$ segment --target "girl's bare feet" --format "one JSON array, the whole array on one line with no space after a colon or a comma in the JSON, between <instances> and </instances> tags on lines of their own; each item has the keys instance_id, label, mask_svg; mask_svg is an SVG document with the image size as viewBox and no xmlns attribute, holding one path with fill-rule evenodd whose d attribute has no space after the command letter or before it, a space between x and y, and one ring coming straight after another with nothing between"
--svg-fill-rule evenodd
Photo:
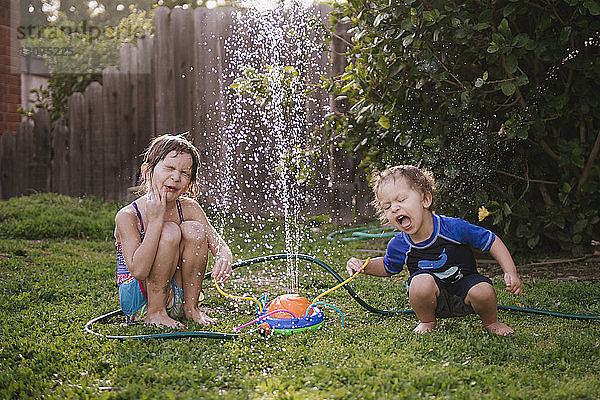
<instances>
[{"instance_id":1,"label":"girl's bare feet","mask_svg":"<svg viewBox=\"0 0 600 400\"><path fill-rule=\"evenodd\" d=\"M498 335L503 336L509 335L514 333L514 330L505 324L498 321L495 322L487 325L484 324L484 328L487 332Z\"/></svg>"},{"instance_id":2,"label":"girl's bare feet","mask_svg":"<svg viewBox=\"0 0 600 400\"><path fill-rule=\"evenodd\" d=\"M412 331L417 334L424 334L435 331L436 321L431 321L433 322L420 322L417 327Z\"/></svg>"},{"instance_id":3,"label":"girl's bare feet","mask_svg":"<svg viewBox=\"0 0 600 400\"><path fill-rule=\"evenodd\" d=\"M193 308L193 309L185 311L185 316L187 319L191 319L200 324L207 327L215 324L219 321L217 319L209 317L207 314L201 311L197 308Z\"/></svg>"},{"instance_id":4,"label":"girl's bare feet","mask_svg":"<svg viewBox=\"0 0 600 400\"><path fill-rule=\"evenodd\" d=\"M179 322L169 317L167 313L158 313L148 314L144 320L144 323L148 325L152 325L156 326L160 328L165 327L175 329L183 328L183 325Z\"/></svg>"}]
</instances>

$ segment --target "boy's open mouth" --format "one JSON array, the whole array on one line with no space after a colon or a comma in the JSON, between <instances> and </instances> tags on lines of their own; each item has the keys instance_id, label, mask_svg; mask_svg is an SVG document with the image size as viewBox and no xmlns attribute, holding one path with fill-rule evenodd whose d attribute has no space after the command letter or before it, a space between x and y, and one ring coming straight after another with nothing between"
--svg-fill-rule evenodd
<instances>
[{"instance_id":1,"label":"boy's open mouth","mask_svg":"<svg viewBox=\"0 0 600 400\"><path fill-rule=\"evenodd\" d=\"M408 216L400 215L397 219L397 220L399 224L403 229L407 229L411 227L412 222L410 218Z\"/></svg>"},{"instance_id":2,"label":"boy's open mouth","mask_svg":"<svg viewBox=\"0 0 600 400\"><path fill-rule=\"evenodd\" d=\"M172 186L165 185L166 188L170 191L176 191L177 189L176 187Z\"/></svg>"}]
</instances>

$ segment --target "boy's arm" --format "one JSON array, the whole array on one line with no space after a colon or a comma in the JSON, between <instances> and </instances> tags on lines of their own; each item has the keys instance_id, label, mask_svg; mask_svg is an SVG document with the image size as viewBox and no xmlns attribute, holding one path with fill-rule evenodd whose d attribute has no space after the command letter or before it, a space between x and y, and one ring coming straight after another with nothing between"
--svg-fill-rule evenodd
<instances>
[{"instance_id":1,"label":"boy's arm","mask_svg":"<svg viewBox=\"0 0 600 400\"><path fill-rule=\"evenodd\" d=\"M376 258L372 258L362 271L362 273L375 276L383 277L387 277L392 276L386 270L384 264L384 257L378 257ZM355 258L351 258L347 263L346 268L347 272L352 275L361 269L364 264L367 260L362 260Z\"/></svg>"},{"instance_id":2,"label":"boy's arm","mask_svg":"<svg viewBox=\"0 0 600 400\"><path fill-rule=\"evenodd\" d=\"M523 289L523 285L517 271L511 255L507 248L497 235L489 251L493 257L499 264L504 272L504 279L506 286L506 290L516 295L521 294Z\"/></svg>"}]
</instances>

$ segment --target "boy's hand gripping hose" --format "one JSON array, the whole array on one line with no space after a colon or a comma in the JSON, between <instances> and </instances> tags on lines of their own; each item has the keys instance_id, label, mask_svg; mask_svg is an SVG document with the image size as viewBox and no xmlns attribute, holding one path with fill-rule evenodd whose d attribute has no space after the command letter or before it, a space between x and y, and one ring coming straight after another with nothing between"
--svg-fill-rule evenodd
<instances>
[{"instance_id":1,"label":"boy's hand gripping hose","mask_svg":"<svg viewBox=\"0 0 600 400\"><path fill-rule=\"evenodd\" d=\"M344 284L345 280L334 270L327 264L311 256L300 254L276 254L243 261L232 265L232 269L234 269L259 263L292 258L302 259L317 264L333 276L346 290L351 297L367 310L382 315L407 314L412 314L415 312L411 309L403 310L383 310L372 306L359 297L350 286ZM158 338L177 338L196 337L231 340L241 335L234 333L211 332L203 331L193 331L138 335L105 335L92 331L91 325L124 313L119 309L97 317L87 322L84 327L85 332L110 339L135 339ZM499 309L542 315L582 320L593 320L600 319L600 315L585 315L571 314L535 309L514 306L498 305ZM205 275L205 278L211 278L210 272Z\"/></svg>"},{"instance_id":2,"label":"boy's hand gripping hose","mask_svg":"<svg viewBox=\"0 0 600 400\"><path fill-rule=\"evenodd\" d=\"M370 257L369 257L358 271L357 271L350 277L344 281L334 287L329 289L323 293L319 295L312 301L311 305L317 302L318 299L326 295L344 285L348 283L355 278L358 274L362 272L369 262L370 261ZM308 311L307 309L307 313L308 315Z\"/></svg>"}]
</instances>

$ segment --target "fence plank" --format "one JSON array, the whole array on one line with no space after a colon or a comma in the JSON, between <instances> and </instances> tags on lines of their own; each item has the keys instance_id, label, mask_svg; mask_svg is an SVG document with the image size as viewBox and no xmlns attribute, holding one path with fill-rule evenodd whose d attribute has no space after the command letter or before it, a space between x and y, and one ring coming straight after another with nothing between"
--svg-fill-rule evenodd
<instances>
[{"instance_id":1,"label":"fence plank","mask_svg":"<svg viewBox=\"0 0 600 400\"><path fill-rule=\"evenodd\" d=\"M84 171L82 161L84 126L84 114L86 111L85 99L82 93L77 92L70 96L68 100L68 112L69 144L70 176L70 189L69 194L75 196L80 196L84 193L83 188Z\"/></svg>"},{"instance_id":2,"label":"fence plank","mask_svg":"<svg viewBox=\"0 0 600 400\"><path fill-rule=\"evenodd\" d=\"M119 127L128 125L119 114L118 99L124 97L121 92L129 89L121 83L121 72L115 67L108 67L103 70L102 77L102 95L103 99L102 108L102 144L97 150L102 152L104 156L104 167L102 171L98 171L98 173L103 173L104 190L103 197L108 200L118 200L121 186L119 184L122 177L119 170L120 160L120 151L119 146L124 144L119 142Z\"/></svg>"},{"instance_id":3,"label":"fence plank","mask_svg":"<svg viewBox=\"0 0 600 400\"><path fill-rule=\"evenodd\" d=\"M329 103L329 97L326 91L318 87L321 76L329 72L330 62L330 55L327 49L325 41L320 31L312 29L309 33L309 40L316 45L309 58L313 62L309 62L306 66L307 70L307 76L312 79L308 82L312 90L307 96L306 109L307 128L305 142L309 148L315 148L313 164L315 175L314 182L307 189L309 203L302 212L308 214L326 214L330 212L329 202L330 198L329 175L329 162L327 152L316 150L322 148L327 139L322 128L324 121L324 113ZM318 23L319 22L324 26L328 25L330 7L324 3L310 8ZM345 212L351 212L350 208Z\"/></svg>"},{"instance_id":4,"label":"fence plank","mask_svg":"<svg viewBox=\"0 0 600 400\"><path fill-rule=\"evenodd\" d=\"M336 139L330 145L330 155L331 161L330 176L332 184L331 189L330 205L332 220L339 223L352 223L352 215L344 211L352 208L352 199L354 192L354 181L353 172L355 167L354 162L340 146L341 139ZM347 28L345 25L337 24L336 29L339 35L332 38L332 75L338 75L344 72L347 63L346 59L343 55L346 51L347 47L347 43L339 37L345 37ZM333 111L338 111L344 108L346 105L330 96L330 109Z\"/></svg>"},{"instance_id":5,"label":"fence plank","mask_svg":"<svg viewBox=\"0 0 600 400\"><path fill-rule=\"evenodd\" d=\"M228 148L235 145L226 141L226 134L227 118L226 113L229 108L228 103L228 97L226 94L227 86L232 83L232 78L228 79L226 75L227 66L226 53L231 50L225 47L232 33L233 17L232 19L233 8L219 8L217 15L216 46L213 50L214 54L218 77L217 81L218 87L216 91L214 111L215 115L215 120L219 122L214 128L214 136L217 147L215 150L215 161L219 167L216 171L219 173L214 177L215 198L219 198L219 203L223 203L224 200L229 201L233 194L240 196L240 193L231 193L234 189L230 172L237 161L230 158L231 154L236 152ZM230 187L230 194L223 193L223 188ZM243 200L248 200L248 196L242 196ZM228 163L229 167L225 168Z\"/></svg>"},{"instance_id":6,"label":"fence plank","mask_svg":"<svg viewBox=\"0 0 600 400\"><path fill-rule=\"evenodd\" d=\"M4 147L2 137L5 134L9 134L7 133L0 133L0 200L4 200L5 199L4 194L5 190L3 188L3 182L4 178L3 177L5 173L9 173L11 171L7 168L4 168L3 163L3 159Z\"/></svg>"},{"instance_id":7,"label":"fence plank","mask_svg":"<svg viewBox=\"0 0 600 400\"><path fill-rule=\"evenodd\" d=\"M174 119L175 113L174 69L174 60L173 31L171 28L171 22L169 9L165 7L159 7L155 9L155 38L154 43L155 65L155 97L156 101L155 116L155 124L157 134L162 134L168 132L175 132L175 123Z\"/></svg>"},{"instance_id":8,"label":"fence plank","mask_svg":"<svg viewBox=\"0 0 600 400\"><path fill-rule=\"evenodd\" d=\"M0 161L0 185L3 198L8 199L17 196L16 189L16 177L13 169L17 158L16 151L16 135L9 132L0 134L0 146L2 154Z\"/></svg>"},{"instance_id":9,"label":"fence plank","mask_svg":"<svg viewBox=\"0 0 600 400\"><path fill-rule=\"evenodd\" d=\"M192 48L195 39L193 13L188 10L176 8L171 11L171 35L174 39L172 45L174 48L174 77L175 99L175 132L179 133L190 130L191 126L191 114L192 108L191 104L193 76L193 52L189 50Z\"/></svg>"},{"instance_id":10,"label":"fence plank","mask_svg":"<svg viewBox=\"0 0 600 400\"><path fill-rule=\"evenodd\" d=\"M266 199L273 199L273 177L272 160L267 160L273 153L273 147L271 138L265 137L264 132L268 131L256 107L238 97L234 93L230 93L229 103L226 105L228 112L225 116L225 123L227 127L227 146L230 147L227 172L233 176L228 177L227 184L224 190L229 196L229 201L233 207L252 214L267 215L273 211L273 204ZM262 70L264 66L256 58L253 40L258 31L258 20L254 18L248 18L245 12L237 16L228 38L231 42L229 49L224 55L225 74L230 79L225 81L225 88L230 85L235 77L241 76L243 67L254 67Z\"/></svg>"},{"instance_id":11,"label":"fence plank","mask_svg":"<svg viewBox=\"0 0 600 400\"><path fill-rule=\"evenodd\" d=\"M25 193L28 186L28 182L30 181L30 167L32 150L31 147L32 143L31 138L32 124L30 120L27 120L20 123L17 130L16 141L16 150L15 150L17 157L13 166L15 172L16 182L15 192L19 196Z\"/></svg>"},{"instance_id":12,"label":"fence plank","mask_svg":"<svg viewBox=\"0 0 600 400\"><path fill-rule=\"evenodd\" d=\"M194 9L193 13L194 31L194 38L192 50L193 58L192 63L193 71L191 74L193 78L192 84L193 88L192 93L192 104L191 127L190 133L195 144L203 155L204 140L203 140L207 118L206 117L206 101L205 90L206 69L204 64L205 50L206 45L204 41L205 33L207 28L206 23L207 14L208 10L202 6Z\"/></svg>"},{"instance_id":13,"label":"fence plank","mask_svg":"<svg viewBox=\"0 0 600 400\"><path fill-rule=\"evenodd\" d=\"M69 138L69 132L64 118L61 118L53 124L52 135L52 151L51 170L52 174L51 179L51 186L50 190L55 193L66 194L70 192L69 182L70 164L67 150L69 146L68 140Z\"/></svg>"},{"instance_id":14,"label":"fence plank","mask_svg":"<svg viewBox=\"0 0 600 400\"><path fill-rule=\"evenodd\" d=\"M130 166L132 177L131 183L133 186L137 182L136 175L139 170L140 159L134 158L141 154L149 142L156 132L154 122L155 114L154 79L155 73L152 69L156 64L153 60L153 37L146 37L137 41L138 48L137 71L137 92L134 94L138 100L137 108L138 124L138 130L136 136L134 149L131 155Z\"/></svg>"},{"instance_id":15,"label":"fence plank","mask_svg":"<svg viewBox=\"0 0 600 400\"><path fill-rule=\"evenodd\" d=\"M50 170L51 166L50 161L51 147L50 149L51 137L51 123L50 116L47 110L41 109L34 114L33 145L33 162L31 168L32 173L31 188L36 191L44 192L48 192L50 188Z\"/></svg>"},{"instance_id":16,"label":"fence plank","mask_svg":"<svg viewBox=\"0 0 600 400\"><path fill-rule=\"evenodd\" d=\"M7 133L0 133L0 200L3 200L8 198L7 196L5 199L4 194L5 190L3 189L4 185L3 183L4 179L3 177L5 173L9 173L11 171L7 168L4 168L3 163L3 159L4 147L2 137L5 134L9 134Z\"/></svg>"},{"instance_id":17,"label":"fence plank","mask_svg":"<svg viewBox=\"0 0 600 400\"><path fill-rule=\"evenodd\" d=\"M24 170L22 188L21 194L30 194L32 191L32 171L34 147L34 123L28 120L26 124L22 124L21 128L20 135L17 139L19 141L20 155L23 159L23 166Z\"/></svg>"},{"instance_id":18,"label":"fence plank","mask_svg":"<svg viewBox=\"0 0 600 400\"><path fill-rule=\"evenodd\" d=\"M118 191L123 199L127 193L127 188L131 186L130 182L131 178L131 157L136 136L137 122L136 110L138 102L144 101L137 98L136 93L134 74L138 66L138 48L130 44L126 44L120 50L121 67L119 78L119 87L117 101L117 117L119 122L116 128L118 132L118 137L117 150L119 154L119 178Z\"/></svg>"},{"instance_id":19,"label":"fence plank","mask_svg":"<svg viewBox=\"0 0 600 400\"><path fill-rule=\"evenodd\" d=\"M195 51L196 73L194 77L194 92L192 96L195 106L192 121L192 134L202 160L199 170L200 178L200 201L205 207L213 204L214 196L213 192L214 184L213 174L216 167L214 157L215 142L214 137L214 121L216 117L214 110L214 95L211 93L214 89L213 57L216 46L215 35L210 33L216 28L215 14L216 10L211 10L204 8L196 8L194 18L194 27L196 42Z\"/></svg>"},{"instance_id":20,"label":"fence plank","mask_svg":"<svg viewBox=\"0 0 600 400\"><path fill-rule=\"evenodd\" d=\"M119 153L119 184L118 191L124 196L129 186L128 178L131 174L130 160L136 133L133 122L133 115L136 105L137 97L133 91L131 75L137 68L137 48L128 42L127 44L120 48L120 60L121 64L119 78L119 86L117 98L117 120L119 121L116 127L118 134L117 152Z\"/></svg>"},{"instance_id":21,"label":"fence plank","mask_svg":"<svg viewBox=\"0 0 600 400\"><path fill-rule=\"evenodd\" d=\"M92 82L86 89L85 94L87 101L88 111L88 140L89 148L85 149L90 152L84 155L82 159L90 161L88 172L89 191L86 193L100 197L105 197L105 188L104 181L105 177L104 170L105 166L104 159L104 141L103 118L103 87L97 82Z\"/></svg>"}]
</instances>

